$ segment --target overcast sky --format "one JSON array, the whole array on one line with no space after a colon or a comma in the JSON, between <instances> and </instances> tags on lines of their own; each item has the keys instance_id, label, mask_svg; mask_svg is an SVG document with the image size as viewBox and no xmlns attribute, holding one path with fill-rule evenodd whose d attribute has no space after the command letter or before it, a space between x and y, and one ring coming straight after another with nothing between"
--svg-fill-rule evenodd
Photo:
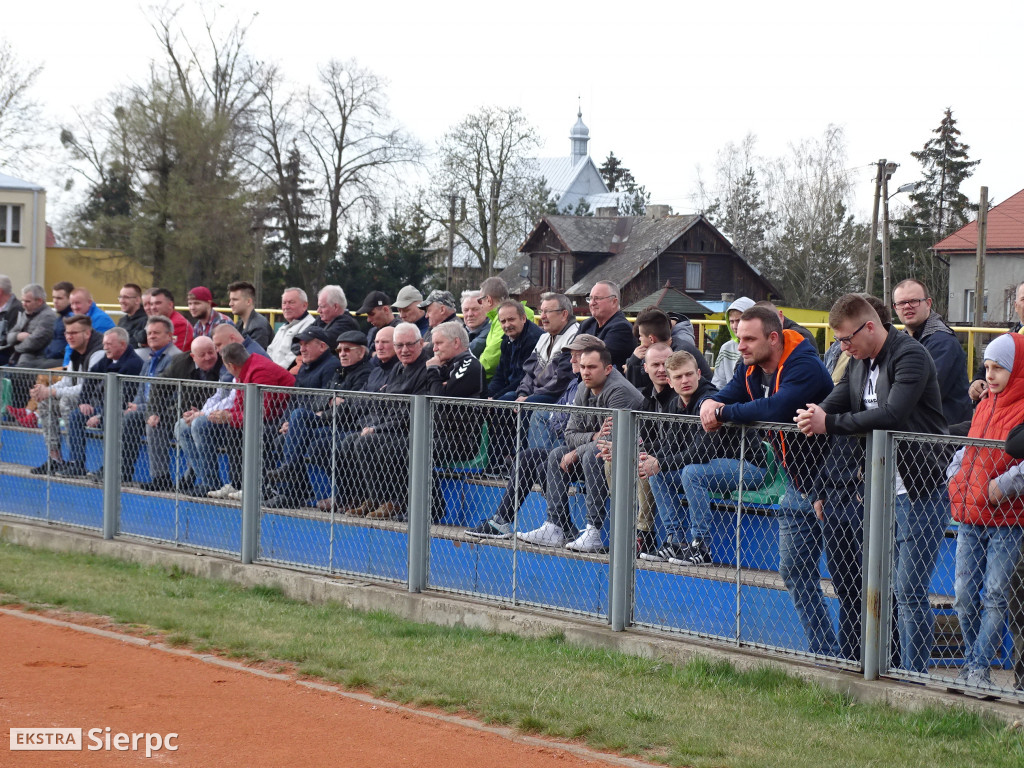
<instances>
[{"instance_id":1,"label":"overcast sky","mask_svg":"<svg viewBox=\"0 0 1024 768\"><path fill-rule=\"evenodd\" d=\"M652 194L652 203L669 203L678 212L692 211L699 170L710 177L719 148L754 132L762 155L783 155L789 143L820 136L830 122L843 127L857 185L856 214L868 219L875 161L883 157L902 164L891 184L895 187L918 178L918 165L908 153L921 147L951 105L972 158L983 160L963 190L976 201L981 184L997 202L1024 188L1019 137L1024 120L1019 50L1024 29L1024 1L996 0L980 5L934 0L863 0L857 3L735 1L705 4L656 1L638 4L518 2L342 2L229 0L213 6L223 21L259 12L250 29L249 49L257 58L277 62L293 82L312 83L318 63L351 57L387 80L393 116L432 149L449 126L483 105L520 106L544 140L543 156L567 154L578 101L591 134L590 153L598 165L612 150ZM44 65L35 93L53 119L67 119L73 108L87 109L120 83L144 79L148 61L160 53L142 5L125 0L48 0L44 3L6 3L0 30L21 58ZM183 13L196 40L203 29L193 3Z\"/></svg>"}]
</instances>

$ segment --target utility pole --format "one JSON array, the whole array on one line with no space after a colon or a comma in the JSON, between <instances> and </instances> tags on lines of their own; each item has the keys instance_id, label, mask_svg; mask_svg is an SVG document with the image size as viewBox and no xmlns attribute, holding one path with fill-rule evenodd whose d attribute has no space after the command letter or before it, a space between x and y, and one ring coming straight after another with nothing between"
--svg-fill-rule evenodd
<instances>
[{"instance_id":1,"label":"utility pole","mask_svg":"<svg viewBox=\"0 0 1024 768\"><path fill-rule=\"evenodd\" d=\"M877 164L871 234L869 242L865 283L865 293L871 293L873 288L873 280L875 267L874 262L874 249L878 231L879 208L881 189L886 163L886 159L880 159Z\"/></svg>"},{"instance_id":2,"label":"utility pole","mask_svg":"<svg viewBox=\"0 0 1024 768\"><path fill-rule=\"evenodd\" d=\"M987 228L988 190L987 186L982 186L980 190L979 211L977 222L977 230L978 234L976 258L976 273L975 306L973 325L977 327L982 325L984 319L985 289L985 278L984 280Z\"/></svg>"},{"instance_id":3,"label":"utility pole","mask_svg":"<svg viewBox=\"0 0 1024 768\"><path fill-rule=\"evenodd\" d=\"M445 290L451 291L453 276L453 261L455 220L456 204L458 197L455 193L450 193L449 198L448 248Z\"/></svg>"},{"instance_id":4,"label":"utility pole","mask_svg":"<svg viewBox=\"0 0 1024 768\"><path fill-rule=\"evenodd\" d=\"M888 181L899 165L895 163L885 163L882 184L883 216L882 242L883 298L886 302L891 301L890 289L891 285L890 250L889 213L889 206Z\"/></svg>"}]
</instances>

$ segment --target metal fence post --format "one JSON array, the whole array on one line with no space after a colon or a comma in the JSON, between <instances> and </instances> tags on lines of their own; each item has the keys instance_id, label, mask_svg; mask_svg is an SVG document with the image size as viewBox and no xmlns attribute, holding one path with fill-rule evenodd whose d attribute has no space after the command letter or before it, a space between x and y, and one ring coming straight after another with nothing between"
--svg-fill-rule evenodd
<instances>
[{"instance_id":1,"label":"metal fence post","mask_svg":"<svg viewBox=\"0 0 1024 768\"><path fill-rule=\"evenodd\" d=\"M884 543L890 529L886 512L891 507L886 501L888 494L887 478L891 476L886 470L888 454L887 445L892 445L888 432L877 430L865 437L865 469L866 507L864 511L865 547L863 558L865 565L863 572L865 597L862 616L863 638L863 672L865 680L875 680L886 666L881 664L881 650L889 645L882 638L891 628L889 592L891 588L889 576L888 549Z\"/></svg>"},{"instance_id":2,"label":"metal fence post","mask_svg":"<svg viewBox=\"0 0 1024 768\"><path fill-rule=\"evenodd\" d=\"M118 374L108 373L104 377L103 454L104 475L103 480L103 510L102 533L104 539L113 539L118 531L121 502L121 450L122 436L122 384Z\"/></svg>"},{"instance_id":3,"label":"metal fence post","mask_svg":"<svg viewBox=\"0 0 1024 768\"><path fill-rule=\"evenodd\" d=\"M257 553L257 538L258 522L261 505L262 471L262 450L263 412L261 392L254 383L246 383L242 392L235 394L244 396L242 478L241 562L248 564L253 562Z\"/></svg>"},{"instance_id":4,"label":"metal fence post","mask_svg":"<svg viewBox=\"0 0 1024 768\"><path fill-rule=\"evenodd\" d=\"M631 614L631 587L636 555L635 522L637 471L637 449L636 420L633 411L615 410L613 419L612 440L612 478L611 533L609 565L609 612L612 631L621 631L625 629Z\"/></svg>"},{"instance_id":5,"label":"metal fence post","mask_svg":"<svg viewBox=\"0 0 1024 768\"><path fill-rule=\"evenodd\" d=\"M408 486L408 591L419 593L426 587L429 540L432 459L430 447L431 427L429 416L429 404L425 396L417 395L412 398L410 418L410 440Z\"/></svg>"}]
</instances>

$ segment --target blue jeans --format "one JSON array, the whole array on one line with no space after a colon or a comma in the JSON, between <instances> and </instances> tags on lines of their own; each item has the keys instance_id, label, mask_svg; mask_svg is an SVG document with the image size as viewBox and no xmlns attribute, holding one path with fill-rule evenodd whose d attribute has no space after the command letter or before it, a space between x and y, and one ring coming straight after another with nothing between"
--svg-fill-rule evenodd
<instances>
[{"instance_id":1,"label":"blue jeans","mask_svg":"<svg viewBox=\"0 0 1024 768\"><path fill-rule=\"evenodd\" d=\"M832 583L837 598L839 619L838 650L840 657L854 661L861 660L863 570L862 563L863 529L863 503L844 492L838 491L829 494L825 499L823 528L825 552Z\"/></svg>"},{"instance_id":2,"label":"blue jeans","mask_svg":"<svg viewBox=\"0 0 1024 768\"><path fill-rule=\"evenodd\" d=\"M820 586L819 562L823 551L822 525L816 517L810 501L789 482L778 511L779 529L780 574L790 594L808 641L809 650L814 654L837 655L838 649L835 631L826 607L824 595Z\"/></svg>"},{"instance_id":3,"label":"blue jeans","mask_svg":"<svg viewBox=\"0 0 1024 768\"><path fill-rule=\"evenodd\" d=\"M894 503L896 551L893 576L897 613L897 626L900 642L900 665L904 670L926 673L934 641L934 616L929 600L929 585L936 566L939 548L949 513L948 498L944 488L911 503L907 493L898 495Z\"/></svg>"},{"instance_id":4,"label":"blue jeans","mask_svg":"<svg viewBox=\"0 0 1024 768\"><path fill-rule=\"evenodd\" d=\"M964 645L965 666L973 670L988 670L995 656L1004 631L1010 581L1018 561L1024 529L1019 526L1007 527L1003 526L993 527L960 523L957 538L955 578L955 608L959 619ZM984 597L979 594L983 585Z\"/></svg>"},{"instance_id":5,"label":"blue jeans","mask_svg":"<svg viewBox=\"0 0 1024 768\"><path fill-rule=\"evenodd\" d=\"M196 476L194 483L196 487L207 488L219 488L221 484L218 465L218 454L222 451L232 451L235 442L241 443L241 430L226 424L216 424L209 421L206 415L200 414L188 425L181 419L175 424L175 434L179 447Z\"/></svg>"},{"instance_id":6,"label":"blue jeans","mask_svg":"<svg viewBox=\"0 0 1024 768\"><path fill-rule=\"evenodd\" d=\"M86 458L86 446L85 425L90 416L84 416L76 406L67 416L67 441L69 460L84 467Z\"/></svg>"},{"instance_id":7,"label":"blue jeans","mask_svg":"<svg viewBox=\"0 0 1024 768\"><path fill-rule=\"evenodd\" d=\"M739 489L741 461L734 459L712 459L706 463L688 465L680 469L660 472L650 477L650 484L657 507L657 513L661 519L668 535L675 541L709 540L712 517L709 494L733 491ZM754 489L763 483L767 470L747 463L743 468L743 480L745 489ZM685 494L689 512L688 526L683 522L679 494L681 490Z\"/></svg>"}]
</instances>

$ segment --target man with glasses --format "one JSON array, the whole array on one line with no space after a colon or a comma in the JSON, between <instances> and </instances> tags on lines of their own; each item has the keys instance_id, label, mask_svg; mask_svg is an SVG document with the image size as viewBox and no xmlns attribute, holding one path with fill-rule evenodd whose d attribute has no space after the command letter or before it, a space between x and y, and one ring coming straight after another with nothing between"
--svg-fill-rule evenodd
<instances>
[{"instance_id":1,"label":"man with glasses","mask_svg":"<svg viewBox=\"0 0 1024 768\"><path fill-rule=\"evenodd\" d=\"M138 284L128 283L121 286L118 296L118 302L123 315L118 319L117 326L123 328L128 332L130 343L144 335L147 315L142 305L142 289Z\"/></svg>"},{"instance_id":2,"label":"man with glasses","mask_svg":"<svg viewBox=\"0 0 1024 768\"><path fill-rule=\"evenodd\" d=\"M570 350L566 347L576 337L580 327L573 314L571 302L566 295L548 292L541 295L540 314L540 325L544 333L537 339L533 351L523 366L523 374L515 393L517 402L553 403L561 396L574 376L572 369Z\"/></svg>"},{"instance_id":3,"label":"man with glasses","mask_svg":"<svg viewBox=\"0 0 1024 768\"><path fill-rule=\"evenodd\" d=\"M45 439L48 455L47 461L30 471L33 475L54 473L63 467L59 421L67 417L78 405L84 385L84 378L67 375L50 384L43 383L37 384L30 389L30 396L38 402L36 414ZM65 367L68 373L87 371L104 357L103 335L93 331L91 319L86 315L72 315L64 321L66 342L71 350L70 360Z\"/></svg>"},{"instance_id":4,"label":"man with glasses","mask_svg":"<svg viewBox=\"0 0 1024 768\"><path fill-rule=\"evenodd\" d=\"M847 293L830 310L829 323L842 347L852 355L846 374L827 397L798 410L795 421L805 435L858 435L880 429L929 434L947 434L935 364L923 346L908 336L882 324L876 312L862 296ZM897 451L894 478L896 553L894 579L901 668L926 674L934 638L934 618L928 597L929 583L937 561L939 546L949 512L945 489L945 459L940 448L909 443ZM834 482L827 475L836 470L835 461L824 463L809 495L819 520L841 512L840 507L851 502L837 499ZM863 466L862 446L858 446L858 454L851 466Z\"/></svg>"},{"instance_id":5,"label":"man with glasses","mask_svg":"<svg viewBox=\"0 0 1024 768\"><path fill-rule=\"evenodd\" d=\"M636 347L631 324L619 307L620 295L619 287L612 281L599 281L594 285L586 299L592 316L581 323L579 333L593 335L604 341L611 356L612 364L621 371Z\"/></svg>"},{"instance_id":6,"label":"man with glasses","mask_svg":"<svg viewBox=\"0 0 1024 768\"><path fill-rule=\"evenodd\" d=\"M907 332L927 349L934 362L942 395L942 408L947 424L957 424L971 419L973 408L968 392L969 387L966 355L953 331L939 314L932 310L932 300L924 283L913 279L907 279L898 284L893 291L893 305Z\"/></svg>"}]
</instances>

